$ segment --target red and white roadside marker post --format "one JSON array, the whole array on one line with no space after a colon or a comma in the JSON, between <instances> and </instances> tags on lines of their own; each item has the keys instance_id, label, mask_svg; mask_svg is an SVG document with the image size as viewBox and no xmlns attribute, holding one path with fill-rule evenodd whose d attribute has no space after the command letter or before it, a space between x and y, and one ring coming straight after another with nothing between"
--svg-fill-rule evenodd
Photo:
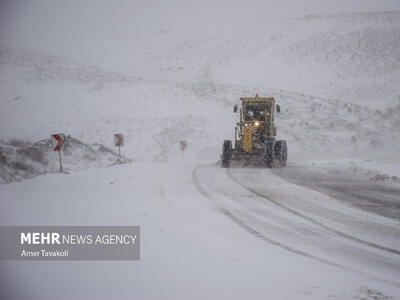
<instances>
[{"instance_id":1,"label":"red and white roadside marker post","mask_svg":"<svg viewBox=\"0 0 400 300\"><path fill-rule=\"evenodd\" d=\"M65 135L63 134L53 134L51 137L52 143L52 147L53 151L58 151L59 155L60 171L61 174L63 172L61 156L61 148L63 147L65 139Z\"/></svg>"},{"instance_id":2,"label":"red and white roadside marker post","mask_svg":"<svg viewBox=\"0 0 400 300\"><path fill-rule=\"evenodd\" d=\"M114 134L114 143L117 148L118 146L119 152L119 158L118 162L119 162L123 161L121 159L121 154L120 147L124 145L124 139L123 134Z\"/></svg>"},{"instance_id":3,"label":"red and white roadside marker post","mask_svg":"<svg viewBox=\"0 0 400 300\"><path fill-rule=\"evenodd\" d=\"M186 140L183 140L179 141L179 147L182 152L182 156L184 157L184 152L187 148L188 144Z\"/></svg>"}]
</instances>

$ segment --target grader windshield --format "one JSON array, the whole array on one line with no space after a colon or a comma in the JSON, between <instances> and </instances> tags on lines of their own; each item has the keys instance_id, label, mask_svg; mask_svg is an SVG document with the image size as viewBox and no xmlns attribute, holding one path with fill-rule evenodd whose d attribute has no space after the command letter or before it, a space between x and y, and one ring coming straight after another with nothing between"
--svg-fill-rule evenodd
<instances>
[{"instance_id":1,"label":"grader windshield","mask_svg":"<svg viewBox=\"0 0 400 300\"><path fill-rule=\"evenodd\" d=\"M266 114L267 114L271 111L272 107L272 102L262 101L243 101L243 112L244 120L247 121L265 121L266 119Z\"/></svg>"}]
</instances>

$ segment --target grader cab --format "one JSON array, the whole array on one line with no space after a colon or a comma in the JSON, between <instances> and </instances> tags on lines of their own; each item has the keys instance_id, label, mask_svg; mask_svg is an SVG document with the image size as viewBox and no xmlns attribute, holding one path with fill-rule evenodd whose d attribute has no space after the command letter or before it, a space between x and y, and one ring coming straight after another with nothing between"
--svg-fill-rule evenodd
<instances>
[{"instance_id":1,"label":"grader cab","mask_svg":"<svg viewBox=\"0 0 400 300\"><path fill-rule=\"evenodd\" d=\"M274 116L275 112L280 112L280 106L275 104L275 99L271 97L259 97L257 93L256 97L252 97L240 98L241 102L241 108L239 109L240 119L235 128L235 137L234 148L230 140L225 140L223 144L223 152L221 156L222 167L226 168L230 167L232 162L236 162L240 165L255 165L269 168L278 167L282 167L286 165L287 157L287 145L285 140L276 140L277 130L274 124ZM239 106L235 105L234 112L237 112Z\"/></svg>"}]
</instances>

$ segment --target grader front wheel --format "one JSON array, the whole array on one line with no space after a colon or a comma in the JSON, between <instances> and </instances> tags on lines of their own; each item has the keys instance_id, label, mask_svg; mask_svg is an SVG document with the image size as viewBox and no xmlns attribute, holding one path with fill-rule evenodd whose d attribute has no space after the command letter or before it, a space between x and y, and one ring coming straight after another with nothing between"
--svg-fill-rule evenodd
<instances>
[{"instance_id":1,"label":"grader front wheel","mask_svg":"<svg viewBox=\"0 0 400 300\"><path fill-rule=\"evenodd\" d=\"M230 164L231 157L232 153L232 142L229 140L225 140L223 144L223 148L222 155L221 164L223 168L229 168Z\"/></svg>"},{"instance_id":2,"label":"grader front wheel","mask_svg":"<svg viewBox=\"0 0 400 300\"><path fill-rule=\"evenodd\" d=\"M274 143L272 142L267 142L265 150L264 159L264 166L268 168L272 168L272 166L274 158Z\"/></svg>"}]
</instances>

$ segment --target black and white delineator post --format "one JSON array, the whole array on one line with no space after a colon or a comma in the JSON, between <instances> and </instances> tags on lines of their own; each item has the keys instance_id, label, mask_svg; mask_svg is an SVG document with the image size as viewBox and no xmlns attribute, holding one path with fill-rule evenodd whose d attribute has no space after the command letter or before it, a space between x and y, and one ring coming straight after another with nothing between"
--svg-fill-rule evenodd
<instances>
[{"instance_id":1,"label":"black and white delineator post","mask_svg":"<svg viewBox=\"0 0 400 300\"><path fill-rule=\"evenodd\" d=\"M187 142L186 140L183 140L179 141L179 147L182 152L182 156L184 159L184 152L187 148Z\"/></svg>"},{"instance_id":2,"label":"black and white delineator post","mask_svg":"<svg viewBox=\"0 0 400 300\"><path fill-rule=\"evenodd\" d=\"M124 145L124 139L123 134L114 134L114 142L115 146L119 148L119 157L118 162L119 162L123 161L121 159L121 154L120 147Z\"/></svg>"},{"instance_id":3,"label":"black and white delineator post","mask_svg":"<svg viewBox=\"0 0 400 300\"><path fill-rule=\"evenodd\" d=\"M63 172L61 156L61 148L63 147L65 139L65 135L63 134L54 134L51 136L53 152L54 151L58 151L59 155L60 171L61 174Z\"/></svg>"}]
</instances>

